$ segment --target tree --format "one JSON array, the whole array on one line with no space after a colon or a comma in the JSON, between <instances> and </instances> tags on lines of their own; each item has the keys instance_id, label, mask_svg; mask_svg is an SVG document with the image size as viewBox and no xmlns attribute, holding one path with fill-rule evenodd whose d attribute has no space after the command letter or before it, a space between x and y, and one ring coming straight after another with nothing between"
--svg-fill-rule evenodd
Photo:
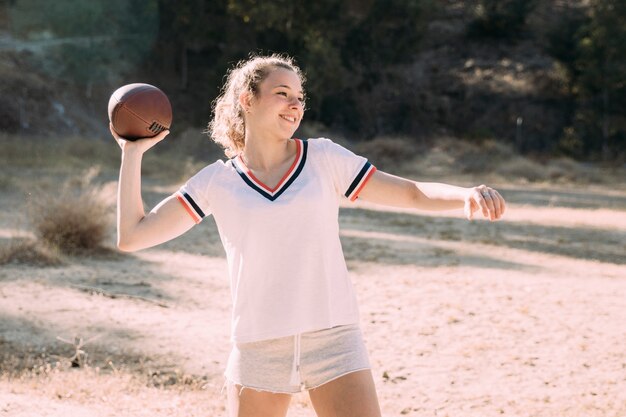
<instances>
[{"instance_id":1,"label":"tree","mask_svg":"<svg viewBox=\"0 0 626 417\"><path fill-rule=\"evenodd\" d=\"M580 75L578 79L579 101L577 120L587 138L590 151L600 151L606 160L609 156L612 148L625 150L626 148L626 66L626 3L620 0L593 0L591 4L591 13L590 18L579 43L579 57L576 62ZM597 137L602 138L598 145Z\"/></svg>"},{"instance_id":2,"label":"tree","mask_svg":"<svg viewBox=\"0 0 626 417\"><path fill-rule=\"evenodd\" d=\"M468 27L468 35L471 37L481 37L515 39L525 32L526 19L536 5L536 0L480 0L475 10L475 18Z\"/></svg>"},{"instance_id":3,"label":"tree","mask_svg":"<svg viewBox=\"0 0 626 417\"><path fill-rule=\"evenodd\" d=\"M255 46L268 50L288 52L297 58L312 80L307 87L310 96L308 116L329 125L340 125L364 136L372 136L379 132L378 119L371 116L381 114L382 103L369 99L372 89L385 83L392 89L402 91L401 81L393 79L393 68L412 60L419 48L419 42L426 28L426 19L433 6L432 0L373 0L359 1L321 0L314 2L299 0L263 2L252 0L228 0L228 11L254 31ZM400 114L396 110L389 114Z\"/></svg>"}]
</instances>

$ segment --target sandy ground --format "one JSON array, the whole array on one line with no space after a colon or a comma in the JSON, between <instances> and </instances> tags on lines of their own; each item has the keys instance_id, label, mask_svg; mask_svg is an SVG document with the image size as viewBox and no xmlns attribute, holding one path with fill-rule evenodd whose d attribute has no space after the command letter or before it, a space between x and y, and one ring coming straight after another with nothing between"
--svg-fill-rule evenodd
<instances>
[{"instance_id":1,"label":"sandy ground","mask_svg":"<svg viewBox=\"0 0 626 417\"><path fill-rule=\"evenodd\" d=\"M505 220L495 223L464 220L459 212L435 215L408 210L388 211L364 205L341 209L342 241L361 307L361 320L384 416L626 416L626 191L510 186L500 188L510 204ZM182 237L152 250L88 258L69 258L63 266L42 268L19 265L0 266L0 417L39 416L225 416L222 374L228 353L230 301L225 261L213 221L209 219ZM21 193L3 192L0 217L0 240L22 233ZM294 395L288 416L315 416L306 394ZM72 368L66 365L75 350L68 341L83 338L87 366ZM162 188L145 194L151 204L164 196Z\"/></svg>"}]
</instances>

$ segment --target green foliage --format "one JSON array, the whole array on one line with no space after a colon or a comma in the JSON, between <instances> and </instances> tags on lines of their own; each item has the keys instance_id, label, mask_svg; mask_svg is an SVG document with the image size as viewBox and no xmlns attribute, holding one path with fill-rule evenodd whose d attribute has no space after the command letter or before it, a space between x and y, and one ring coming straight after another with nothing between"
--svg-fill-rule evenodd
<instances>
[{"instance_id":1,"label":"green foliage","mask_svg":"<svg viewBox=\"0 0 626 417\"><path fill-rule=\"evenodd\" d=\"M236 35L227 31L230 27L229 16L227 15L225 1L181 0L160 0L158 4L160 12L160 36L159 43L173 42L182 44L186 47L196 50L204 50L219 47L221 41L230 40L230 35Z\"/></svg>"},{"instance_id":2,"label":"green foliage","mask_svg":"<svg viewBox=\"0 0 626 417\"><path fill-rule=\"evenodd\" d=\"M536 0L480 0L475 10L475 19L468 25L468 36L479 38L494 38L517 39L523 34L526 28L526 19L536 5Z\"/></svg>"},{"instance_id":3,"label":"green foliage","mask_svg":"<svg viewBox=\"0 0 626 417\"><path fill-rule=\"evenodd\" d=\"M586 151L585 141L571 125L563 129L563 133L558 143L558 147L560 151L566 155L571 157L580 158L584 156Z\"/></svg>"},{"instance_id":4,"label":"green foliage","mask_svg":"<svg viewBox=\"0 0 626 417\"><path fill-rule=\"evenodd\" d=\"M580 104L577 116L587 136L596 140L589 140L588 146L590 151L601 152L607 158L611 151L620 148L626 150L625 134L626 122L626 59L626 3L620 0L594 0L592 4L591 18L579 43L580 54L576 62L580 75L578 84Z\"/></svg>"},{"instance_id":5,"label":"green foliage","mask_svg":"<svg viewBox=\"0 0 626 417\"><path fill-rule=\"evenodd\" d=\"M340 125L358 133L377 130L373 120L366 115L372 112L371 104L358 99L390 76L390 67L411 61L417 51L418 42L425 30L425 20L434 0L370 0L359 2L348 2L336 0L323 0L312 2L302 0L261 2L254 0L226 0L207 3L199 0L161 0L161 12L171 17L168 21L161 19L161 40L170 45L171 50L182 51L181 62L175 69L185 72L187 63L193 60L195 66L208 68L199 80L192 74L182 75L181 86L196 91L198 84L211 83L219 84L228 64L244 58L251 52L283 52L294 56L308 75L307 94L309 98L307 117L331 125ZM393 81L400 91L399 81Z\"/></svg>"},{"instance_id":6,"label":"green foliage","mask_svg":"<svg viewBox=\"0 0 626 417\"><path fill-rule=\"evenodd\" d=\"M626 153L626 60L626 2L615 0L540 2L536 0L476 0L472 2L437 2L433 0L321 0L313 2L302 0L90 0L12 0L8 6L11 34L37 54L45 55L44 69L52 75L89 89L99 83L108 90L127 74L136 79L153 80L171 96L180 121L196 126L208 122L211 100L217 96L227 68L252 53L282 52L294 56L307 75L307 119L365 139L386 134L427 133L443 127L458 132L471 125L467 138L513 137L510 121L501 116L491 124L470 123L484 107L494 108L508 99L502 94L493 102L476 102L480 86L464 86L455 78L457 57L471 58L476 51L487 65L510 51L522 81L546 83L549 94L537 83L538 98L519 90L520 109L532 101L542 116L531 119L537 129L526 142L528 151L560 148L568 154L581 157ZM47 92L44 88L26 88L6 76L5 91ZM16 104L4 101L6 120L17 126ZM530 57L543 42L544 50L559 62L550 69L543 55ZM490 41L487 48L480 42L472 42L468 49L463 35ZM486 71L477 76L486 88L490 82ZM425 91L415 92L415 87L432 82ZM433 32L421 43L428 27ZM466 91L473 102L464 103ZM511 41L522 41L511 50ZM422 56L422 45L429 49ZM507 75L513 70L500 68Z\"/></svg>"},{"instance_id":7,"label":"green foliage","mask_svg":"<svg viewBox=\"0 0 626 417\"><path fill-rule=\"evenodd\" d=\"M425 2L421 1L385 0L376 0L371 2L366 14L362 18L353 20L352 25L343 39L342 52L344 59L352 69L379 67L406 62L413 58L416 48L416 43L420 40L425 28L424 22L425 6L430 6Z\"/></svg>"},{"instance_id":8,"label":"green foliage","mask_svg":"<svg viewBox=\"0 0 626 417\"><path fill-rule=\"evenodd\" d=\"M593 0L588 8L569 9L547 32L546 51L556 58L567 71L568 119L559 142L559 148L566 154L580 158L594 156L613 157L626 151L626 70L626 3L618 0Z\"/></svg>"},{"instance_id":9,"label":"green foliage","mask_svg":"<svg viewBox=\"0 0 626 417\"><path fill-rule=\"evenodd\" d=\"M547 29L545 44L544 50L558 60L566 70L569 81L568 87L573 88L575 81L578 77L579 73L576 62L579 57L579 49L578 47L584 26L588 24L589 19L582 9L569 9L562 13L553 25Z\"/></svg>"}]
</instances>

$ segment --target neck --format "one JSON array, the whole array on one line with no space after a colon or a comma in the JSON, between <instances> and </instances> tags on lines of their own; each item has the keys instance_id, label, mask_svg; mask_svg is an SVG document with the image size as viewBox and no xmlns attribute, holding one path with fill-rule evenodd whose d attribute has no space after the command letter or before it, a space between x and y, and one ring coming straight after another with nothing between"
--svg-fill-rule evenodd
<instances>
[{"instance_id":1,"label":"neck","mask_svg":"<svg viewBox=\"0 0 626 417\"><path fill-rule=\"evenodd\" d=\"M280 138L261 137L249 134L247 131L244 148L242 152L242 156L247 167L251 169L264 171L269 170L276 166L281 164L287 159L291 158L295 148L295 143L288 138Z\"/></svg>"}]
</instances>

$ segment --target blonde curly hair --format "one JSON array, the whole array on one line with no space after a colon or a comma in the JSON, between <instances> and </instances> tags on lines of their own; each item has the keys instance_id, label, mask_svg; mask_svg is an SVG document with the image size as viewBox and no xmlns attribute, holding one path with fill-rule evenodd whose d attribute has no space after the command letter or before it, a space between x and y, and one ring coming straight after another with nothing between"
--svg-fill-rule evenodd
<instances>
[{"instance_id":1,"label":"blonde curly hair","mask_svg":"<svg viewBox=\"0 0 626 417\"><path fill-rule=\"evenodd\" d=\"M259 84L274 70L278 68L284 68L295 72L304 87L305 79L304 74L291 57L279 54L273 54L268 56L254 56L247 60L241 61L227 73L227 79L220 94L213 103L213 117L208 126L207 132L212 140L223 147L227 157L232 158L243 150L245 143L245 128L244 111L239 101L239 97L242 92L248 92L257 97Z\"/></svg>"}]
</instances>

